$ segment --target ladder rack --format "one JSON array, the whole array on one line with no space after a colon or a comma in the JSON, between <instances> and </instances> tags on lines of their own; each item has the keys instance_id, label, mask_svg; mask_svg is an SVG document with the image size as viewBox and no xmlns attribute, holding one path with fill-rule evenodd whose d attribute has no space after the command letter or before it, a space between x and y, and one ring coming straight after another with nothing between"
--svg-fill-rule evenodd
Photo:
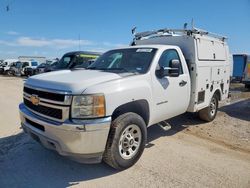
<instances>
[{"instance_id":1,"label":"ladder rack","mask_svg":"<svg viewBox=\"0 0 250 188\"><path fill-rule=\"evenodd\" d=\"M145 38L145 37L149 38L154 37L164 36L168 35L172 36L176 34L177 35L186 35L191 36L194 34L206 35L212 37L219 39L223 41L226 39L227 39L227 37L213 33L200 29L196 28L190 29L172 29L164 28L162 29L150 31L141 32L137 33L134 33L134 41L137 40L141 40Z\"/></svg>"}]
</instances>

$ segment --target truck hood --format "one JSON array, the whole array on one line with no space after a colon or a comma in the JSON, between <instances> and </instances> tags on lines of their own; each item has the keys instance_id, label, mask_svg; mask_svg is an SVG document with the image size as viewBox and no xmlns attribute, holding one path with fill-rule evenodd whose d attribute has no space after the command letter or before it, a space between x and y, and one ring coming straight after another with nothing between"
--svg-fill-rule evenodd
<instances>
[{"instance_id":1,"label":"truck hood","mask_svg":"<svg viewBox=\"0 0 250 188\"><path fill-rule=\"evenodd\" d=\"M68 91L73 93L74 94L81 94L87 87L91 86L105 82L122 78L119 74L112 73L108 72L104 72L99 70L62 70L60 71L56 71L33 76L27 79L26 83L25 81L25 85L26 85L39 88L45 88L51 90Z\"/></svg>"}]
</instances>

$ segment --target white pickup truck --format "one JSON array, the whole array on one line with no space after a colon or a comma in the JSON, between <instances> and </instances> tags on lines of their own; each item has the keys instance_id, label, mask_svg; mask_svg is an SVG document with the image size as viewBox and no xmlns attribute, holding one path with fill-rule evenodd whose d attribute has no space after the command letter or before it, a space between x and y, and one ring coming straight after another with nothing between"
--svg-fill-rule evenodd
<instances>
[{"instance_id":1,"label":"white pickup truck","mask_svg":"<svg viewBox=\"0 0 250 188\"><path fill-rule=\"evenodd\" d=\"M152 32L137 33L130 47L111 50L105 53L86 69L63 70L30 77L24 84L23 102L19 107L22 126L25 132L48 148L55 150L60 154L81 162L90 163L95 163L103 160L116 169L124 169L133 165L140 157L147 142L147 127L162 121L186 112L198 112L201 119L212 122L216 115L219 101L227 98L229 90L230 68L230 59L228 47L224 37L215 36L203 31L193 30L160 30Z\"/></svg>"}]
</instances>

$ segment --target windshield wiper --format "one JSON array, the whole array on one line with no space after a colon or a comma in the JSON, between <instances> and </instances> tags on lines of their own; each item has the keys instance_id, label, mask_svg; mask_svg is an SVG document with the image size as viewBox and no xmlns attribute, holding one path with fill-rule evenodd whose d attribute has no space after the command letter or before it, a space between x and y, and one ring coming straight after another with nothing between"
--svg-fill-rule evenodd
<instances>
[{"instance_id":1,"label":"windshield wiper","mask_svg":"<svg viewBox=\"0 0 250 188\"><path fill-rule=\"evenodd\" d=\"M120 71L136 74L138 74L140 73L136 71L132 71L125 68L119 67L121 68L103 68L93 67L89 67L85 69L97 70L112 71L117 71L115 70Z\"/></svg>"},{"instance_id":2,"label":"windshield wiper","mask_svg":"<svg viewBox=\"0 0 250 188\"><path fill-rule=\"evenodd\" d=\"M118 70L119 72L119 70L125 72L135 74L139 74L139 72L137 71L128 70L128 69L121 67L117 68L113 68L105 69L106 70L112 70L110 71L114 70Z\"/></svg>"},{"instance_id":3,"label":"windshield wiper","mask_svg":"<svg viewBox=\"0 0 250 188\"><path fill-rule=\"evenodd\" d=\"M93 70L97 68L98 67L88 67L85 69L93 69Z\"/></svg>"}]
</instances>

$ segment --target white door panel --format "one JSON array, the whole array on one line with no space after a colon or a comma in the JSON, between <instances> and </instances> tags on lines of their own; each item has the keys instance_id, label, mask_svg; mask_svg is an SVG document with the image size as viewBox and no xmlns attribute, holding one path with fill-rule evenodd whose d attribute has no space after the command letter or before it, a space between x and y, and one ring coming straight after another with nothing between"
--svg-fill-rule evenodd
<instances>
[{"instance_id":1,"label":"white door panel","mask_svg":"<svg viewBox=\"0 0 250 188\"><path fill-rule=\"evenodd\" d=\"M183 113L186 111L189 101L188 78L187 74L183 74L178 77L165 77L161 79L157 78L153 79L153 83L154 91L153 89L154 101L154 113L158 115L155 116L158 117L157 121L161 121L175 116ZM185 85L181 85L182 81L187 83Z\"/></svg>"}]
</instances>

